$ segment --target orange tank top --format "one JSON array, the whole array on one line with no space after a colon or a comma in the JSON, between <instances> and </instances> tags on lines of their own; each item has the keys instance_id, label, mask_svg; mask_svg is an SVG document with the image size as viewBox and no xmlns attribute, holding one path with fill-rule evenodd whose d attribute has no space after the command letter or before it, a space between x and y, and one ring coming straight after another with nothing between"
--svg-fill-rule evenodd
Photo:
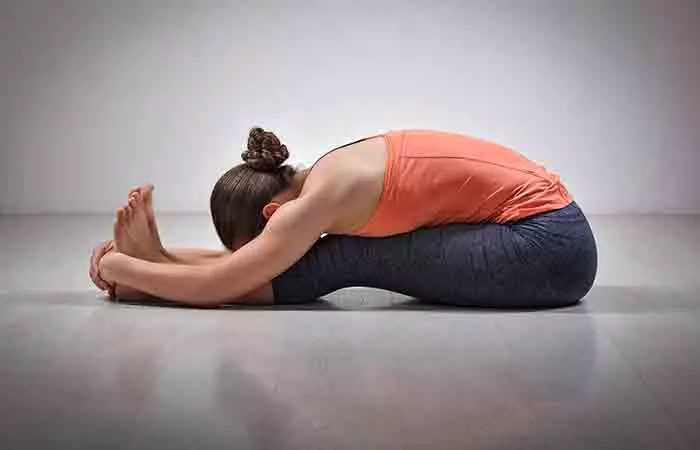
<instances>
[{"instance_id":1,"label":"orange tank top","mask_svg":"<svg viewBox=\"0 0 700 450\"><path fill-rule=\"evenodd\" d=\"M367 223L347 234L378 237L404 233L420 227L458 222L463 223L492 222L503 223L520 219L539 213L563 208L574 200L561 182L559 176L513 150L495 143L455 133L416 129L412 130L395 130L370 137L383 136L387 147L383 190L375 210Z\"/></svg>"}]
</instances>

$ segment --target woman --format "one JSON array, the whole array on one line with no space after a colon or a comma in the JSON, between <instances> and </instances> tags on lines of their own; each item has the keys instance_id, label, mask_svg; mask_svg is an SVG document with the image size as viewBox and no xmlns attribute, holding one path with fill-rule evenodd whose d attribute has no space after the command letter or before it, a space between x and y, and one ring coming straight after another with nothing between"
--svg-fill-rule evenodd
<instances>
[{"instance_id":1,"label":"woman","mask_svg":"<svg viewBox=\"0 0 700 450\"><path fill-rule=\"evenodd\" d=\"M149 203L150 191L144 188L131 193L130 204L116 213L115 242L117 250L106 253L99 262L99 277L110 285L127 286L129 291L194 305L213 306L225 303L293 303L311 300L343 287L366 286L390 290L435 303L489 307L565 306L577 303L591 288L598 267L595 239L585 217L557 175L507 147L459 134L432 130L395 130L364 138L329 151L309 169L299 171L283 163L290 153L274 134L257 127L251 129L243 163L226 172L215 185L210 200L213 222L226 251L165 251L160 244Z\"/></svg>"}]
</instances>

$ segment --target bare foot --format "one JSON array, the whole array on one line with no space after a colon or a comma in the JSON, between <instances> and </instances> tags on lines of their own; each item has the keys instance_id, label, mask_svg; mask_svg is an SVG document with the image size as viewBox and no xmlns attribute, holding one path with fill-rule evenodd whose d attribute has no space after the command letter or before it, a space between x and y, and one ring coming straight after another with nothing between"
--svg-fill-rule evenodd
<instances>
[{"instance_id":1,"label":"bare foot","mask_svg":"<svg viewBox=\"0 0 700 450\"><path fill-rule=\"evenodd\" d=\"M128 233L136 244L140 252L148 257L155 258L159 258L162 256L161 249L151 230L143 197L139 191L132 196L129 202L130 215L127 230Z\"/></svg>"},{"instance_id":2,"label":"bare foot","mask_svg":"<svg viewBox=\"0 0 700 450\"><path fill-rule=\"evenodd\" d=\"M164 248L160 239L159 233L156 222L153 204L152 194L155 187L151 184L145 184L133 189L129 193L129 198L137 192L140 192L141 196L142 196L148 222L148 224L151 234L156 246L163 252Z\"/></svg>"},{"instance_id":3,"label":"bare foot","mask_svg":"<svg viewBox=\"0 0 700 450\"><path fill-rule=\"evenodd\" d=\"M114 224L114 249L119 252L127 254L127 255L136 257L139 253L135 242L130 237L127 231L127 207L121 207L116 210L116 216Z\"/></svg>"},{"instance_id":4,"label":"bare foot","mask_svg":"<svg viewBox=\"0 0 700 450\"><path fill-rule=\"evenodd\" d=\"M138 192L129 198L128 204L124 207L117 210L117 215L114 227L114 240L117 251L127 254L127 255L150 261L164 261L165 259L152 235L149 227L142 195Z\"/></svg>"}]
</instances>

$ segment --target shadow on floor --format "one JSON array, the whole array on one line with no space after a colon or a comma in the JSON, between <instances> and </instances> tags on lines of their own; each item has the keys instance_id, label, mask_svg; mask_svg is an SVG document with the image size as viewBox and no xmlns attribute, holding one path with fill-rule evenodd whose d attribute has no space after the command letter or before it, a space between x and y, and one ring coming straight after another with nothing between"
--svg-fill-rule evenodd
<instances>
[{"instance_id":1,"label":"shadow on floor","mask_svg":"<svg viewBox=\"0 0 700 450\"><path fill-rule=\"evenodd\" d=\"M213 309L231 310L308 311L369 311L396 310L470 312L490 312L497 313L505 311L510 313L540 311L565 314L627 314L641 314L655 312L700 312L700 300L693 290L685 290L655 287L627 286L602 286L593 287L580 303L572 306L556 308L492 308L443 305L426 303L417 299L379 289L365 288L357 288L343 289L307 303L286 305L225 305ZM24 291L0 293L0 304L10 301L56 305L93 306L102 303L117 306L142 307L160 307L190 309L212 309L178 304L167 301L145 301L111 300L101 293L93 291Z\"/></svg>"},{"instance_id":2,"label":"shadow on floor","mask_svg":"<svg viewBox=\"0 0 700 450\"><path fill-rule=\"evenodd\" d=\"M681 288L650 286L629 286L601 285L594 286L579 304L571 307L558 309L554 311L566 314L640 314L669 312L700 313L700 298L697 294L696 286L685 286Z\"/></svg>"}]
</instances>

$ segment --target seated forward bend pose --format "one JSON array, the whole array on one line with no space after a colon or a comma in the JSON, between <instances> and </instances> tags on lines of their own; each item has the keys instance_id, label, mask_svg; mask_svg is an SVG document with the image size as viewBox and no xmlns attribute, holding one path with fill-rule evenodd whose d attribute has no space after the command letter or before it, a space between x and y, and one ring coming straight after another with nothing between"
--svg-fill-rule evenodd
<instances>
[{"instance_id":1,"label":"seated forward bend pose","mask_svg":"<svg viewBox=\"0 0 700 450\"><path fill-rule=\"evenodd\" d=\"M165 250L159 242L151 205L151 188L147 185L131 192L129 205L116 213L114 250L107 244L98 249L93 278L99 286L113 285L132 296L149 296L192 305L213 306L225 303L294 303L308 301L344 287L365 286L393 291L435 303L488 307L519 307L564 306L577 303L591 288L597 269L597 246L587 220L557 175L515 151L495 143L455 133L432 130L394 130L364 138L326 152L310 169L300 170L282 164L290 154L275 135L257 127L250 130L248 150L241 155L245 162L229 170L216 182L209 202L215 228L226 251Z\"/></svg>"}]
</instances>

